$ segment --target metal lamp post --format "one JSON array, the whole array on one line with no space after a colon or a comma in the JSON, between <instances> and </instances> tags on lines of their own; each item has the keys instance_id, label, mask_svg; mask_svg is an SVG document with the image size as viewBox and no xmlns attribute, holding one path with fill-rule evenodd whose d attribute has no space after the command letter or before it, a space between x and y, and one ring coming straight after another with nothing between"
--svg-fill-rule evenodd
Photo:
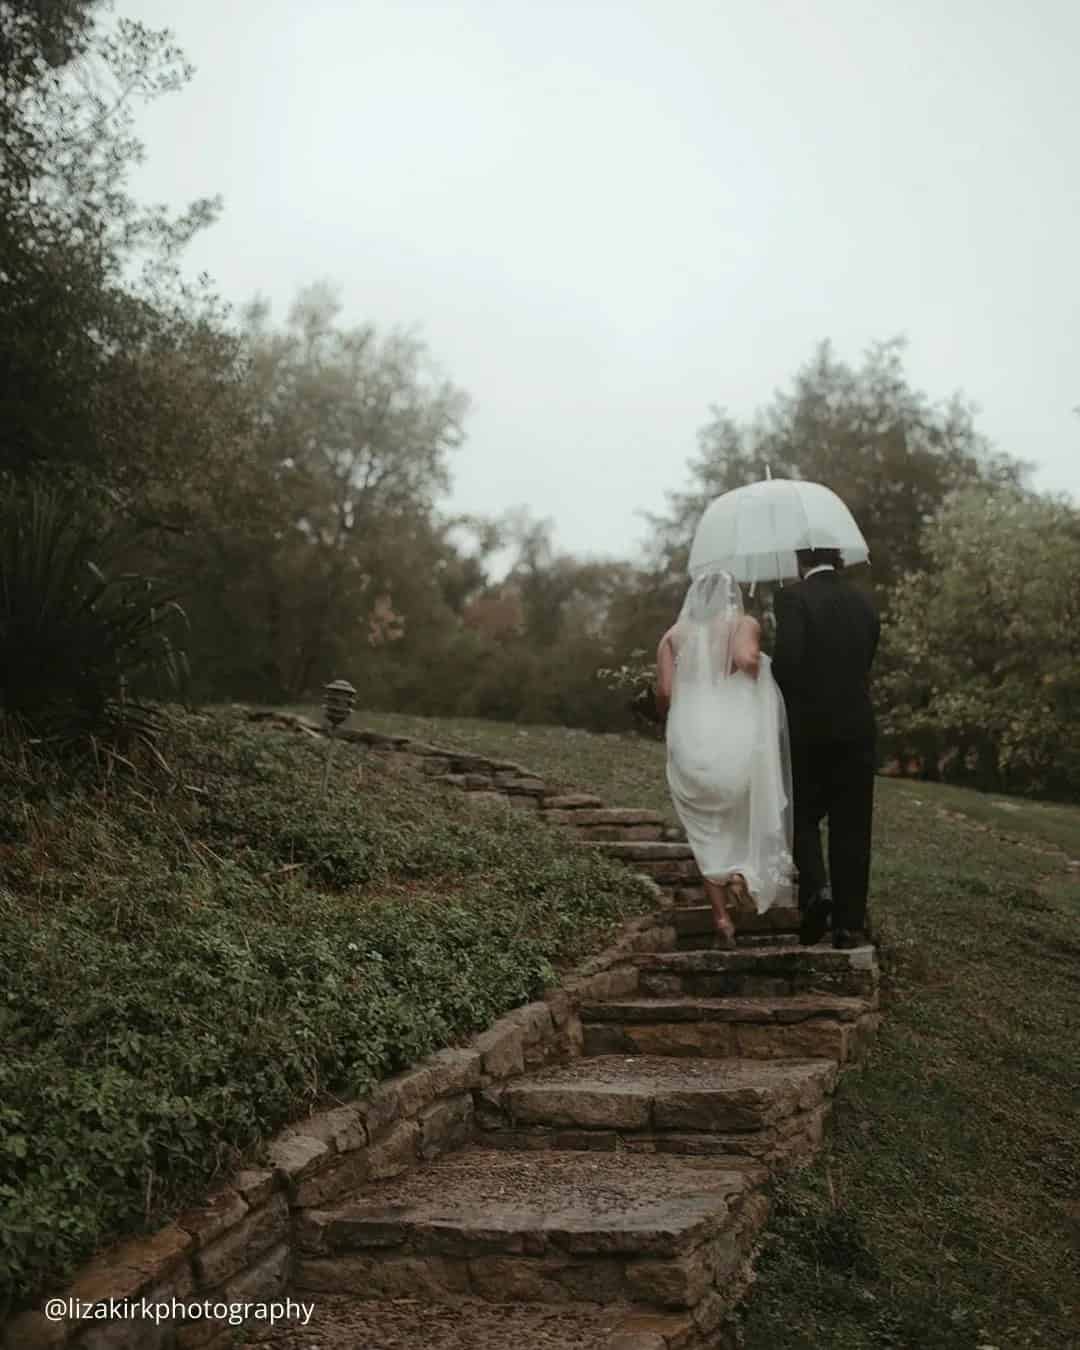
<instances>
[{"instance_id":1,"label":"metal lamp post","mask_svg":"<svg viewBox=\"0 0 1080 1350\"><path fill-rule=\"evenodd\" d=\"M339 727L349 718L358 693L349 682L339 679L324 686L324 720L328 728L329 744L324 770L321 795L325 797L328 786L330 769L337 743L336 734Z\"/></svg>"}]
</instances>

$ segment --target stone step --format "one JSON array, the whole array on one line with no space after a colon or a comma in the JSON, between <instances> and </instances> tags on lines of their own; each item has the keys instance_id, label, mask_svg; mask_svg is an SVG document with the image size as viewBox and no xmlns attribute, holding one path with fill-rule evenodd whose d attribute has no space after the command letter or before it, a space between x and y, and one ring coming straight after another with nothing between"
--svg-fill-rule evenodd
<instances>
[{"instance_id":1,"label":"stone step","mask_svg":"<svg viewBox=\"0 0 1080 1350\"><path fill-rule=\"evenodd\" d=\"M781 943L790 943L794 934L765 931L761 932L750 932L736 929L736 942L738 947L774 947ZM681 938L676 941L676 950L697 951L724 950L715 932L710 935L703 935L697 938Z\"/></svg>"},{"instance_id":2,"label":"stone step","mask_svg":"<svg viewBox=\"0 0 1080 1350\"><path fill-rule=\"evenodd\" d=\"M305 1211L299 1218L296 1290L344 1293L370 1298L417 1297L440 1303L469 1296L499 1303L562 1303L578 1301L689 1310L734 1288L767 1212L767 1202L757 1189L765 1174L713 1158L550 1151L522 1155L472 1146L395 1179L368 1185L353 1201L327 1211Z\"/></svg>"},{"instance_id":3,"label":"stone step","mask_svg":"<svg viewBox=\"0 0 1080 1350\"><path fill-rule=\"evenodd\" d=\"M664 818L659 812L636 808L607 808L603 807L559 809L550 805L550 801L563 799L550 799L545 804L545 819L555 824L570 824L583 827L614 826L653 826L664 827Z\"/></svg>"},{"instance_id":4,"label":"stone step","mask_svg":"<svg viewBox=\"0 0 1080 1350\"><path fill-rule=\"evenodd\" d=\"M741 947L735 950L698 950L643 954L632 957L639 968L639 994L650 997L673 998L684 996L711 998L738 997L775 997L816 992L866 998L877 1005L878 969L872 945L844 951L821 945L809 947L783 943L774 945Z\"/></svg>"},{"instance_id":5,"label":"stone step","mask_svg":"<svg viewBox=\"0 0 1080 1350\"><path fill-rule=\"evenodd\" d=\"M597 842L590 843L589 847L617 858L632 862L647 861L680 861L688 859L693 860L693 852L688 844L675 841L634 842Z\"/></svg>"},{"instance_id":6,"label":"stone step","mask_svg":"<svg viewBox=\"0 0 1080 1350\"><path fill-rule=\"evenodd\" d=\"M707 904L678 906L678 895L677 906L671 910L669 918L676 931L679 950L696 950L702 947L710 947L716 939L711 907ZM789 935L798 932L800 920L797 908L776 906L760 914L755 911L739 911L733 916L738 936L742 938L753 936Z\"/></svg>"},{"instance_id":7,"label":"stone step","mask_svg":"<svg viewBox=\"0 0 1080 1350\"><path fill-rule=\"evenodd\" d=\"M703 1299L692 1313L657 1312L626 1304L560 1303L493 1304L482 1299L466 1297L442 1303L423 1302L415 1298L362 1298L346 1295L306 1296L317 1305L307 1327L300 1318L276 1325L271 1332L254 1334L253 1344L271 1343L274 1350L311 1350L314 1345L352 1347L356 1350L517 1350L697 1350L717 1327L720 1300Z\"/></svg>"},{"instance_id":8,"label":"stone step","mask_svg":"<svg viewBox=\"0 0 1080 1350\"><path fill-rule=\"evenodd\" d=\"M477 1101L477 1123L486 1142L498 1148L611 1150L741 1157L783 1166L807 1156L821 1140L829 1097L837 1081L838 1067L832 1059L712 1059L644 1054L632 1056L605 1055L583 1058L484 1090Z\"/></svg>"},{"instance_id":9,"label":"stone step","mask_svg":"<svg viewBox=\"0 0 1080 1350\"><path fill-rule=\"evenodd\" d=\"M630 825L621 824L615 825L573 826L573 832L579 840L586 843L601 842L652 842L663 841L664 829L663 824L649 823L641 823Z\"/></svg>"},{"instance_id":10,"label":"stone step","mask_svg":"<svg viewBox=\"0 0 1080 1350\"><path fill-rule=\"evenodd\" d=\"M582 793L560 792L554 790L545 794L544 801L545 810L563 810L602 809L605 805L601 798L592 794Z\"/></svg>"},{"instance_id":11,"label":"stone step","mask_svg":"<svg viewBox=\"0 0 1080 1350\"><path fill-rule=\"evenodd\" d=\"M585 1055L622 1055L687 1056L754 1059L831 1058L844 1065L862 1058L879 1020L867 999L808 994L775 998L738 998L630 999L581 1006Z\"/></svg>"},{"instance_id":12,"label":"stone step","mask_svg":"<svg viewBox=\"0 0 1080 1350\"><path fill-rule=\"evenodd\" d=\"M679 916L680 945L699 933L706 941L712 927L711 911L700 875L689 876L681 874L672 878L662 876L653 878L672 900L672 913ZM797 933L800 925L800 914L795 904L778 904L761 914L751 907L739 908L733 916L739 934L768 934L789 935ZM660 868L662 873L669 868L690 869L690 864L684 861L649 863L649 868ZM641 864L637 870L646 870L645 864Z\"/></svg>"}]
</instances>

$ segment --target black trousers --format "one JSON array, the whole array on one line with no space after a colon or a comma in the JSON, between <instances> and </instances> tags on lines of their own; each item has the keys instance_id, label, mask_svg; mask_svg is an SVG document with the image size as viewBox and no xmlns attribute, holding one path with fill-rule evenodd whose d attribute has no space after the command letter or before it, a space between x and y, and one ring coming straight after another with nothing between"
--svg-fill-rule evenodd
<instances>
[{"instance_id":1,"label":"black trousers","mask_svg":"<svg viewBox=\"0 0 1080 1350\"><path fill-rule=\"evenodd\" d=\"M833 898L833 929L859 929L865 927L869 878L874 780L876 758L874 738L838 741L811 741L792 737L792 752L794 861L799 874L799 903L801 909L830 879ZM825 866L820 827L825 818L828 822L828 874Z\"/></svg>"}]
</instances>

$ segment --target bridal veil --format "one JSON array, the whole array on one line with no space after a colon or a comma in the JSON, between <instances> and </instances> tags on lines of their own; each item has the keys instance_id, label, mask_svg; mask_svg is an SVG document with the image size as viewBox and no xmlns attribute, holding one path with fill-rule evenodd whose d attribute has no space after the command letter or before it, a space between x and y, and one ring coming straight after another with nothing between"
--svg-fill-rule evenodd
<instances>
[{"instance_id":1,"label":"bridal veil","mask_svg":"<svg viewBox=\"0 0 1080 1350\"><path fill-rule=\"evenodd\" d=\"M720 883L741 872L759 913L776 904L792 904L792 806L790 751L783 700L773 678L769 657L762 652L757 679L736 667L743 609L740 588L728 572L707 568L693 578L671 637L676 660L667 730L667 778L673 801L703 877Z\"/></svg>"}]
</instances>

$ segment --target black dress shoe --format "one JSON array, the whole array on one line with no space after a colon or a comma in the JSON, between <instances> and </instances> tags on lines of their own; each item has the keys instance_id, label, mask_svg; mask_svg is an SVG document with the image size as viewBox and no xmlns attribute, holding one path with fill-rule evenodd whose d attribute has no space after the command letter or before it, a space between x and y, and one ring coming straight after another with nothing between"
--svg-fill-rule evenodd
<instances>
[{"instance_id":1,"label":"black dress shoe","mask_svg":"<svg viewBox=\"0 0 1080 1350\"><path fill-rule=\"evenodd\" d=\"M822 941L828 928L833 905L831 889L827 886L812 897L803 910L800 925L800 941L802 945L815 945Z\"/></svg>"},{"instance_id":2,"label":"black dress shoe","mask_svg":"<svg viewBox=\"0 0 1080 1350\"><path fill-rule=\"evenodd\" d=\"M848 950L872 944L869 934L863 929L850 930L838 929L833 933L832 945L835 949Z\"/></svg>"}]
</instances>

